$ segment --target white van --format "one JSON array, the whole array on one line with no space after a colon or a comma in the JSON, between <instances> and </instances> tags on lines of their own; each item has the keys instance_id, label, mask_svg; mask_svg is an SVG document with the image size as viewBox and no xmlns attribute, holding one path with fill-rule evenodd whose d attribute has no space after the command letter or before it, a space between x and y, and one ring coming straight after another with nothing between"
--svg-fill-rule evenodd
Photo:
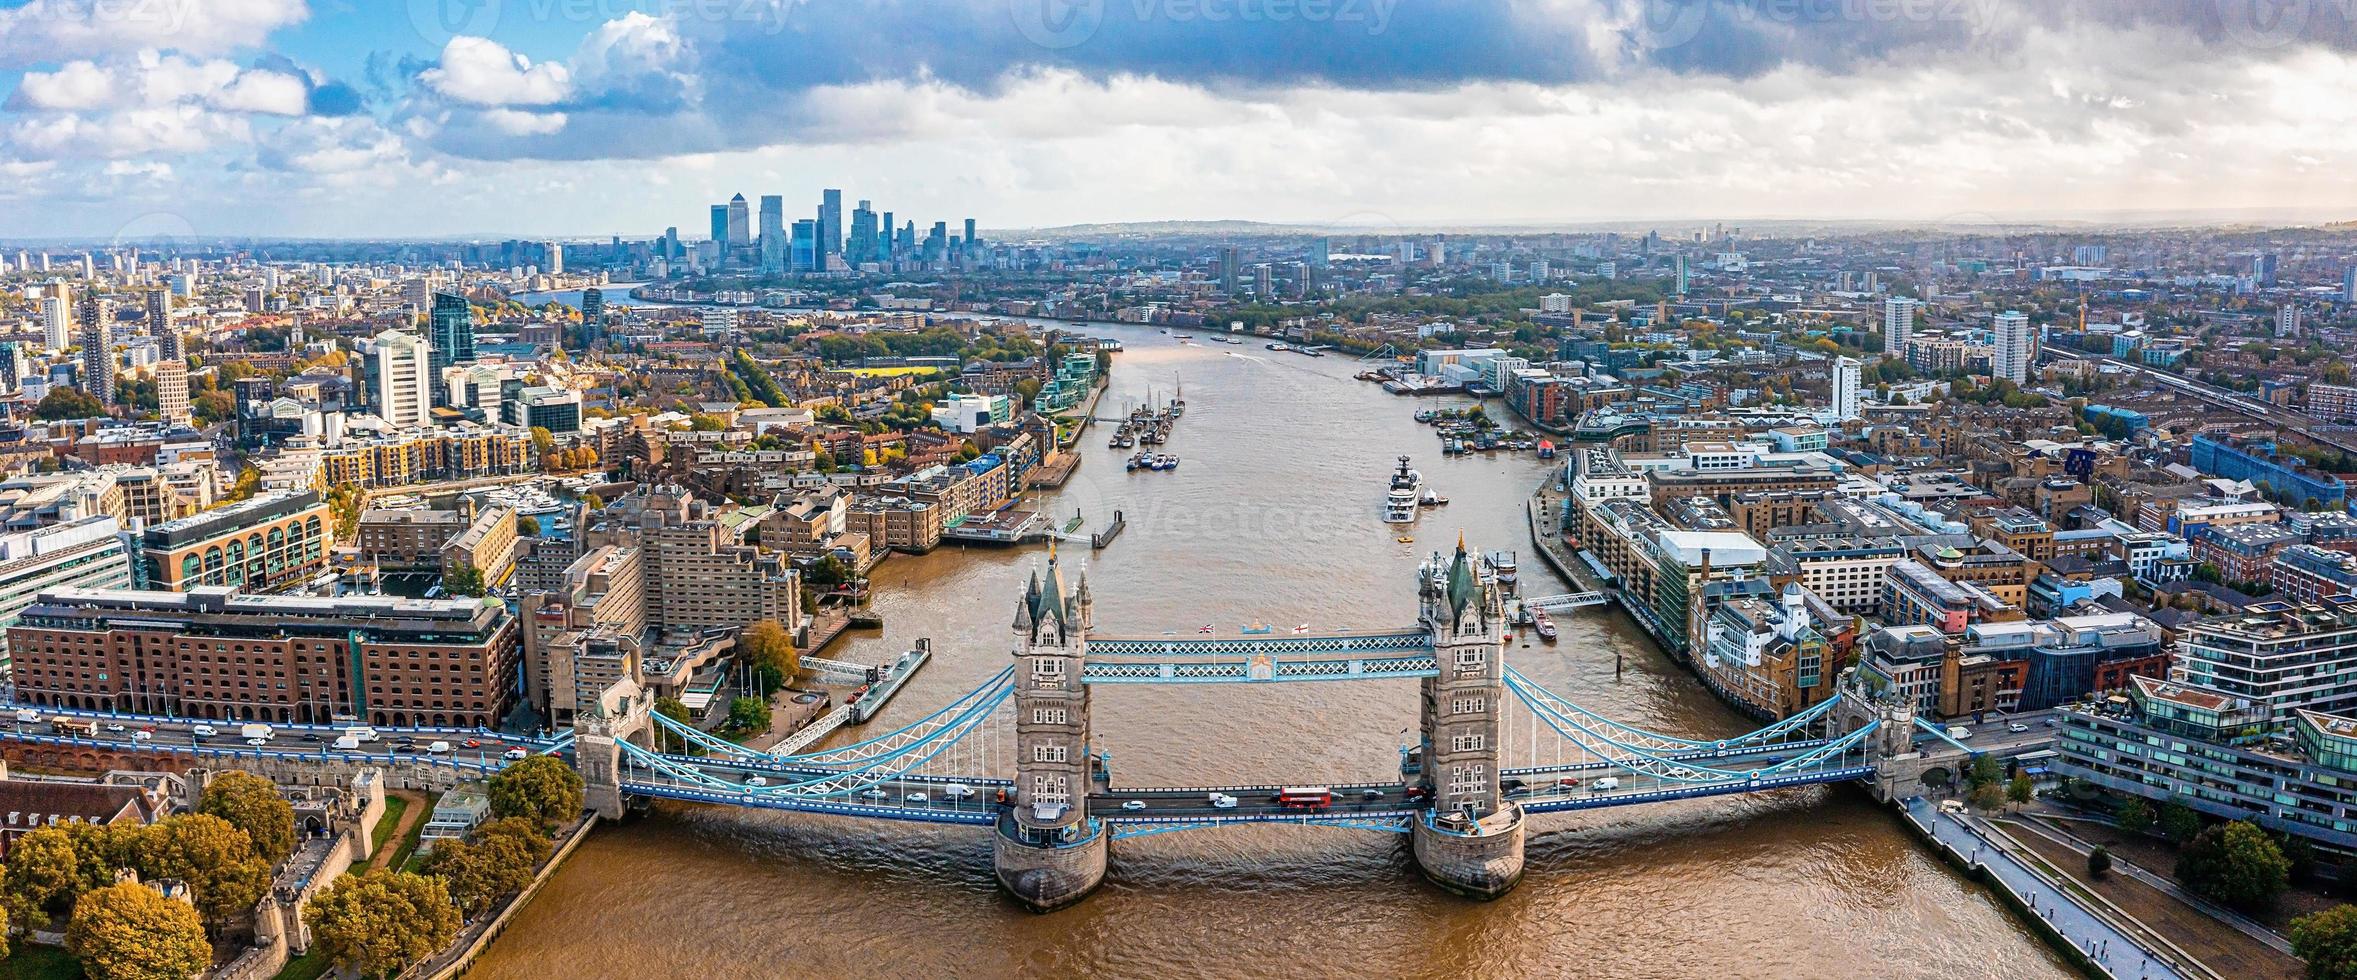
<instances>
[{"instance_id":1,"label":"white van","mask_svg":"<svg viewBox=\"0 0 2357 980\"><path fill-rule=\"evenodd\" d=\"M218 732L216 728L208 724L198 724L193 726L191 730L194 735L201 738L208 738L216 736Z\"/></svg>"},{"instance_id":2,"label":"white van","mask_svg":"<svg viewBox=\"0 0 2357 980\"><path fill-rule=\"evenodd\" d=\"M16 721L28 723L39 722L42 718L41 712L35 709L27 708L20 708L15 713Z\"/></svg>"},{"instance_id":3,"label":"white van","mask_svg":"<svg viewBox=\"0 0 2357 980\"><path fill-rule=\"evenodd\" d=\"M1213 791L1209 796L1210 804L1215 808L1235 808L1238 804L1238 799L1230 795Z\"/></svg>"},{"instance_id":4,"label":"white van","mask_svg":"<svg viewBox=\"0 0 2357 980\"><path fill-rule=\"evenodd\" d=\"M360 743L371 743L379 741L380 737L376 730L370 727L351 727L343 730L343 735Z\"/></svg>"},{"instance_id":5,"label":"white van","mask_svg":"<svg viewBox=\"0 0 2357 980\"><path fill-rule=\"evenodd\" d=\"M946 799L959 800L969 799L976 795L974 789L966 784L960 783L952 783L944 786L943 793Z\"/></svg>"},{"instance_id":6,"label":"white van","mask_svg":"<svg viewBox=\"0 0 2357 980\"><path fill-rule=\"evenodd\" d=\"M269 740L274 734L272 727L266 724L243 724L240 729L241 737L245 739L250 743L255 740Z\"/></svg>"},{"instance_id":7,"label":"white van","mask_svg":"<svg viewBox=\"0 0 2357 980\"><path fill-rule=\"evenodd\" d=\"M1592 790L1603 791L1619 789L1620 783L1617 777L1608 776L1596 779L1590 784Z\"/></svg>"},{"instance_id":8,"label":"white van","mask_svg":"<svg viewBox=\"0 0 2357 980\"><path fill-rule=\"evenodd\" d=\"M361 746L360 740L350 735L344 735L336 739L332 744L333 749L347 751L358 750Z\"/></svg>"},{"instance_id":9,"label":"white van","mask_svg":"<svg viewBox=\"0 0 2357 980\"><path fill-rule=\"evenodd\" d=\"M438 740L430 743L426 750L429 754L440 755L450 754L453 750L451 742Z\"/></svg>"}]
</instances>

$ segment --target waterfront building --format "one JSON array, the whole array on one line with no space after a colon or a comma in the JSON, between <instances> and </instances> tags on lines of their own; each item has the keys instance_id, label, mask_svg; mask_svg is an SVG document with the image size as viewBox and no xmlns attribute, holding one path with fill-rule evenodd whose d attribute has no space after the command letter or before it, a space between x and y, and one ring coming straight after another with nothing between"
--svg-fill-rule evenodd
<instances>
[{"instance_id":1,"label":"waterfront building","mask_svg":"<svg viewBox=\"0 0 2357 980\"><path fill-rule=\"evenodd\" d=\"M2264 705L2236 695L2197 686L2135 676L2124 709L2105 712L2077 710L2060 713L2054 773L2089 782L2107 791L2161 803L2178 802L2219 819L2250 820L2271 831L2300 837L2317 847L2317 872L2328 878L2347 881L2351 859L2357 858L2357 718L2296 708L2279 720Z\"/></svg>"},{"instance_id":2,"label":"waterfront building","mask_svg":"<svg viewBox=\"0 0 2357 980\"><path fill-rule=\"evenodd\" d=\"M1912 702L1918 712L1928 716L1937 715L1943 686L1943 675L1950 646L1948 635L1928 625L1892 625L1871 631L1861 640L1858 666L1865 688L1876 693L1887 693L1903 701Z\"/></svg>"},{"instance_id":3,"label":"waterfront building","mask_svg":"<svg viewBox=\"0 0 2357 980\"><path fill-rule=\"evenodd\" d=\"M2302 709L2343 714L2357 712L2357 598L2336 595L2315 606L2266 601L2247 608L2242 615L2199 620L2179 628L2179 677L2188 683L2256 704L2270 725L2289 725L2294 711Z\"/></svg>"},{"instance_id":4,"label":"waterfront building","mask_svg":"<svg viewBox=\"0 0 2357 980\"><path fill-rule=\"evenodd\" d=\"M371 488L398 487L420 483L529 473L535 470L530 433L524 429L463 424L420 430L407 430L367 438L347 437L342 444L317 451L324 479L329 485L348 484Z\"/></svg>"},{"instance_id":5,"label":"waterfront building","mask_svg":"<svg viewBox=\"0 0 2357 980\"><path fill-rule=\"evenodd\" d=\"M1699 673L1717 692L1749 713L1762 718L1782 718L1800 712L1830 696L1841 667L1831 643L1817 627L1805 592L1797 585L1788 585L1772 600L1749 595L1718 603L1710 610L1708 639L1696 664Z\"/></svg>"},{"instance_id":6,"label":"waterfront building","mask_svg":"<svg viewBox=\"0 0 2357 980\"><path fill-rule=\"evenodd\" d=\"M456 510L420 508L397 509L371 508L364 511L357 522L356 546L361 560L387 571L438 571L442 564L443 546L468 526L467 518Z\"/></svg>"},{"instance_id":7,"label":"waterfront building","mask_svg":"<svg viewBox=\"0 0 2357 980\"><path fill-rule=\"evenodd\" d=\"M1874 616L1880 612L1886 572L1893 565L1907 558L1909 551L1902 537L1844 535L1783 541L1772 546L1767 567L1771 577L1794 580L1829 607L1847 615Z\"/></svg>"},{"instance_id":8,"label":"waterfront building","mask_svg":"<svg viewBox=\"0 0 2357 980\"><path fill-rule=\"evenodd\" d=\"M241 502L148 528L141 534L141 549L148 582L158 589L183 591L202 586L229 586L262 593L304 583L326 568L330 508L318 491L281 491L261 494Z\"/></svg>"},{"instance_id":9,"label":"waterfront building","mask_svg":"<svg viewBox=\"0 0 2357 980\"><path fill-rule=\"evenodd\" d=\"M1648 624L1674 656L1686 659L1705 637L1708 588L1716 583L1760 580L1763 588L1766 550L1752 537L1739 531L1697 531L1666 529L1654 531L1645 551L1655 569Z\"/></svg>"},{"instance_id":10,"label":"waterfront building","mask_svg":"<svg viewBox=\"0 0 2357 980\"><path fill-rule=\"evenodd\" d=\"M220 720L474 727L496 727L512 702L518 645L516 626L501 604L478 599L422 600L382 596L251 596L226 587L205 586L186 592L68 588L43 592L9 632L19 702L35 705Z\"/></svg>"},{"instance_id":11,"label":"waterfront building","mask_svg":"<svg viewBox=\"0 0 2357 980\"><path fill-rule=\"evenodd\" d=\"M926 501L907 498L860 496L851 503L846 513L847 527L865 534L872 548L880 552L886 549L920 554L928 552L939 544L943 527L940 508Z\"/></svg>"},{"instance_id":12,"label":"waterfront building","mask_svg":"<svg viewBox=\"0 0 2357 980\"><path fill-rule=\"evenodd\" d=\"M504 584L513 568L518 545L517 514L512 508L498 506L480 506L462 531L447 540L439 550L439 568L442 575L449 578L468 566L477 569L487 589Z\"/></svg>"}]
</instances>

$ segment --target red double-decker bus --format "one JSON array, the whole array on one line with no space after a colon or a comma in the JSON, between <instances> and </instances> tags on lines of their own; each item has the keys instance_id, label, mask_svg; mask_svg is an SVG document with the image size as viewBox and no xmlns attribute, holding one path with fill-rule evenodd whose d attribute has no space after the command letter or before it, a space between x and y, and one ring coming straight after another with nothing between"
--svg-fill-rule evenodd
<instances>
[{"instance_id":1,"label":"red double-decker bus","mask_svg":"<svg viewBox=\"0 0 2357 980\"><path fill-rule=\"evenodd\" d=\"M1331 790L1326 787L1288 787L1281 789L1276 802L1285 807L1318 808L1329 806L1333 798Z\"/></svg>"}]
</instances>

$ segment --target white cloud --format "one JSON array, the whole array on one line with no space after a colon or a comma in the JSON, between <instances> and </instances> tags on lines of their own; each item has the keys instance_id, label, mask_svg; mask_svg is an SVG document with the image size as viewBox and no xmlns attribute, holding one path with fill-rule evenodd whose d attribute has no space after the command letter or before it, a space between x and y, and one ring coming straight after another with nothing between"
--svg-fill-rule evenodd
<instances>
[{"instance_id":1,"label":"white cloud","mask_svg":"<svg viewBox=\"0 0 2357 980\"><path fill-rule=\"evenodd\" d=\"M148 50L131 59L100 64L85 60L66 63L53 72L26 72L10 106L35 111L86 111L121 108L196 105L229 112L299 115L305 112L309 88L306 80L284 72L243 68L230 60L195 60Z\"/></svg>"},{"instance_id":2,"label":"white cloud","mask_svg":"<svg viewBox=\"0 0 2357 980\"><path fill-rule=\"evenodd\" d=\"M566 113L537 113L500 108L485 110L481 117L490 125L503 132L517 136L553 134L563 129L567 121Z\"/></svg>"},{"instance_id":3,"label":"white cloud","mask_svg":"<svg viewBox=\"0 0 2357 980\"><path fill-rule=\"evenodd\" d=\"M154 48L169 48L199 54L219 53L258 46L275 30L302 22L308 15L306 0L31 0L13 9L0 9L0 69L128 53Z\"/></svg>"},{"instance_id":4,"label":"white cloud","mask_svg":"<svg viewBox=\"0 0 2357 980\"><path fill-rule=\"evenodd\" d=\"M426 86L448 98L481 106L546 105L563 100L571 90L571 74L564 64L555 62L535 63L488 38L459 36L447 42L437 66L421 72L419 78Z\"/></svg>"}]
</instances>

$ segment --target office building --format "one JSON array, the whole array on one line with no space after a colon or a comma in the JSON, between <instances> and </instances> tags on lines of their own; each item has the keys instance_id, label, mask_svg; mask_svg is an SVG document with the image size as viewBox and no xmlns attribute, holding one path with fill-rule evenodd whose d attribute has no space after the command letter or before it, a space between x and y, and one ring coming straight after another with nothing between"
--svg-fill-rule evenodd
<instances>
[{"instance_id":1,"label":"office building","mask_svg":"<svg viewBox=\"0 0 2357 980\"><path fill-rule=\"evenodd\" d=\"M395 428L428 426L432 405L430 381L433 377L431 348L421 337L396 330L387 330L373 338L373 349L367 362L372 406L379 417Z\"/></svg>"},{"instance_id":2,"label":"office building","mask_svg":"<svg viewBox=\"0 0 2357 980\"><path fill-rule=\"evenodd\" d=\"M222 586L187 592L63 588L42 593L9 630L19 702L35 705L219 720L322 724L352 722L389 726L495 727L513 702L520 645L516 624L503 605L472 598L427 600L379 596L320 597L246 595Z\"/></svg>"},{"instance_id":3,"label":"office building","mask_svg":"<svg viewBox=\"0 0 2357 980\"><path fill-rule=\"evenodd\" d=\"M725 247L729 231L729 219L728 206L724 204L715 204L710 207L709 230L709 240Z\"/></svg>"},{"instance_id":4,"label":"office building","mask_svg":"<svg viewBox=\"0 0 2357 980\"><path fill-rule=\"evenodd\" d=\"M92 516L54 525L0 535L0 631L15 624L20 613L42 592L61 588L130 588L136 584L132 554L117 519L109 516ZM7 672L9 651L0 633L0 676Z\"/></svg>"},{"instance_id":5,"label":"office building","mask_svg":"<svg viewBox=\"0 0 2357 980\"><path fill-rule=\"evenodd\" d=\"M332 517L322 494L309 490L266 492L241 502L147 528L139 539L148 582L156 588L182 592L203 585L231 586L251 592L266 592L303 584L326 567Z\"/></svg>"},{"instance_id":6,"label":"office building","mask_svg":"<svg viewBox=\"0 0 2357 980\"><path fill-rule=\"evenodd\" d=\"M843 220L842 191L838 189L824 189L817 219L817 239L816 267L822 271L831 267L828 259L841 253L843 241Z\"/></svg>"},{"instance_id":7,"label":"office building","mask_svg":"<svg viewBox=\"0 0 2357 980\"><path fill-rule=\"evenodd\" d=\"M2027 383L2033 354L2028 315L2017 311L2006 311L1996 314L1992 320L1993 350L1991 361L1991 373L1994 379L2010 380L2018 385Z\"/></svg>"},{"instance_id":8,"label":"office building","mask_svg":"<svg viewBox=\"0 0 2357 980\"><path fill-rule=\"evenodd\" d=\"M818 268L819 258L817 247L817 223L811 219L799 219L792 224L788 257L789 271L797 273L809 272Z\"/></svg>"},{"instance_id":9,"label":"office building","mask_svg":"<svg viewBox=\"0 0 2357 980\"><path fill-rule=\"evenodd\" d=\"M761 271L767 274L777 274L786 271L787 256L789 249L783 217L783 198L779 195L765 195L760 198L759 225L759 245L761 260Z\"/></svg>"},{"instance_id":10,"label":"office building","mask_svg":"<svg viewBox=\"0 0 2357 980\"><path fill-rule=\"evenodd\" d=\"M725 243L729 250L734 250L751 244L751 225L748 201L740 193L733 196L727 206L725 234Z\"/></svg>"},{"instance_id":11,"label":"office building","mask_svg":"<svg viewBox=\"0 0 2357 980\"><path fill-rule=\"evenodd\" d=\"M470 302L464 296L438 292L434 297L429 319L431 348L429 360L428 378L439 379L447 368L455 364L469 364L476 360L473 319Z\"/></svg>"}]
</instances>

